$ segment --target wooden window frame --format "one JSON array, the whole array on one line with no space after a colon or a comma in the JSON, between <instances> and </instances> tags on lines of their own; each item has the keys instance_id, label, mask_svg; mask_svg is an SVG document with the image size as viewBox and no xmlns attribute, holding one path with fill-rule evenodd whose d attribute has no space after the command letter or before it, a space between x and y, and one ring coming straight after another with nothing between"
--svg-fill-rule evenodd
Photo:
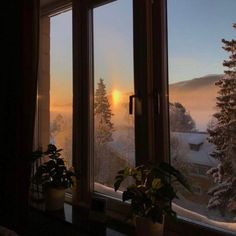
<instances>
[{"instance_id":1,"label":"wooden window frame","mask_svg":"<svg viewBox=\"0 0 236 236\"><path fill-rule=\"evenodd\" d=\"M169 99L168 78L168 51L167 40L168 36L167 31L167 0L153 0L152 11L152 24L153 46L153 61L152 59L153 67L153 72L154 90L158 95L156 98L156 104L158 105L161 112L155 112L155 137L154 139L156 143L156 153L161 154L158 156L159 160L163 159L170 162L170 156L169 149L170 145L169 134L169 112L168 103ZM229 232L226 230L208 225L198 222L179 216L177 223L173 222L167 220L165 226L165 231L166 235L171 236L181 235L183 234L191 236L204 235L213 236L234 235L234 233Z\"/></svg>"},{"instance_id":2,"label":"wooden window frame","mask_svg":"<svg viewBox=\"0 0 236 236\"><path fill-rule=\"evenodd\" d=\"M74 153L78 153L78 158L75 159L74 165L77 166L81 176L79 188L80 195L78 201L89 204L94 191L93 186L94 181L93 178L93 145L92 141L93 133L93 87L93 32L93 16L92 12L94 8L113 2L105 0L83 0L79 1L73 0L73 19L74 55L73 61L74 65L74 78L74 142L78 144L74 149ZM152 118L150 110L152 106L149 101L153 101L152 95L152 91L148 91L151 81L151 68L149 68L151 57L151 48L148 47L148 41L151 40L150 31L148 28L148 11L152 2L150 1L139 1L133 0L133 6L134 42L134 75L135 79L134 86L135 93L140 95L142 102L142 111L145 116L135 115L135 126L140 128L135 130L135 143L137 156L136 161L137 165L144 163L148 161L147 157L151 156L150 153L153 153L154 146L152 130L147 126L155 121L149 122ZM139 89L140 87L144 88L141 92ZM83 134L82 137L78 134Z\"/></svg>"},{"instance_id":3,"label":"wooden window frame","mask_svg":"<svg viewBox=\"0 0 236 236\"><path fill-rule=\"evenodd\" d=\"M136 165L142 164L148 161L160 161L164 160L169 161L169 132L168 91L168 59L167 36L167 0L133 0L134 10L134 61L135 93L139 93L138 88L141 87L145 88L145 92L142 96L143 100L143 108L146 115L145 118L135 117L135 122L142 122L144 125L136 131L136 147L146 147L147 149L141 148L138 153ZM92 73L93 63L92 56L93 22L92 9L99 6L115 1L116 0L59 0L54 4L46 6L42 9L42 16L50 15L67 9L72 7L73 35L73 145L73 165L80 174L79 182L77 191L79 196L73 200L73 204L84 204L88 206L93 197L104 197L109 200L108 204L111 210L116 212L121 215L127 213L127 204L93 192L93 159L92 161L93 146L91 139L93 131L91 114L93 114L92 106L87 105L93 103L93 97L91 93L93 90ZM184 232L187 235L200 235L204 234L215 236L232 235L220 229L216 230L211 227L205 226L179 216L178 224L167 221L166 226L167 235L180 235Z\"/></svg>"}]
</instances>

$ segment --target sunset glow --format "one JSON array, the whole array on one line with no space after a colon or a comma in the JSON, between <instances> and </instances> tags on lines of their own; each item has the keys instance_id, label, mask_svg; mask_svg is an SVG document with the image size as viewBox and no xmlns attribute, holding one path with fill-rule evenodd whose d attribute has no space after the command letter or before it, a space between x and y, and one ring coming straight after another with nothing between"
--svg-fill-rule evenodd
<instances>
[{"instance_id":1,"label":"sunset glow","mask_svg":"<svg viewBox=\"0 0 236 236\"><path fill-rule=\"evenodd\" d=\"M121 92L117 90L113 90L112 95L113 104L116 105L120 102L121 96Z\"/></svg>"}]
</instances>

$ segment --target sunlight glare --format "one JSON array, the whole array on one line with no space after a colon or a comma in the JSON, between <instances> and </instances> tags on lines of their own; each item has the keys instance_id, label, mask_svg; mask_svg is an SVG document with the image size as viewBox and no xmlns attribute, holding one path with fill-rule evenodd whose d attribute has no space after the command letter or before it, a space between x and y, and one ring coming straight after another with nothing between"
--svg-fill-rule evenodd
<instances>
[{"instance_id":1,"label":"sunlight glare","mask_svg":"<svg viewBox=\"0 0 236 236\"><path fill-rule=\"evenodd\" d=\"M120 102L121 95L120 91L116 90L113 90L112 94L113 104L116 105Z\"/></svg>"}]
</instances>

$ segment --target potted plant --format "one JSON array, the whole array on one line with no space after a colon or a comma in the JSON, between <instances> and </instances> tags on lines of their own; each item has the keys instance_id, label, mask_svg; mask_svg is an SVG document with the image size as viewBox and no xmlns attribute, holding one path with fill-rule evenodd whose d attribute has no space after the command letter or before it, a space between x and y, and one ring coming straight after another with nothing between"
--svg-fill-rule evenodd
<instances>
[{"instance_id":1,"label":"potted plant","mask_svg":"<svg viewBox=\"0 0 236 236\"><path fill-rule=\"evenodd\" d=\"M71 187L73 183L73 176L75 176L74 172L66 168L64 160L60 157L62 149L58 149L54 144L49 144L46 152L41 152L39 156L39 151L37 152L39 157L48 157L48 161L45 162L38 167L33 177L33 181L38 184L42 185L45 196L45 204L46 210L57 210L63 208L64 204L64 198L66 189Z\"/></svg>"},{"instance_id":2,"label":"potted plant","mask_svg":"<svg viewBox=\"0 0 236 236\"><path fill-rule=\"evenodd\" d=\"M191 190L184 176L180 172L170 165L164 162L159 164L142 165L135 168L126 167L118 172L115 178L114 186L115 192L119 189L121 184L125 179L130 178L134 180L132 184L128 185L122 195L122 201L130 201L130 206L132 215L135 216L136 235L163 235L163 221L166 216L176 220L176 213L172 210L171 203L174 198L177 198L176 191L173 186L174 182L178 182L183 185L186 189Z\"/></svg>"}]
</instances>

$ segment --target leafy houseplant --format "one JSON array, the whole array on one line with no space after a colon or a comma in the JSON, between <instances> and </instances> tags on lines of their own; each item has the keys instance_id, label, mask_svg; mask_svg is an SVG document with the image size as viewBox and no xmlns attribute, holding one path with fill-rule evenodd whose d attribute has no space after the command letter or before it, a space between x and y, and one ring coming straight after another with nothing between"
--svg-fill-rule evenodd
<instances>
[{"instance_id":1,"label":"leafy houseplant","mask_svg":"<svg viewBox=\"0 0 236 236\"><path fill-rule=\"evenodd\" d=\"M163 223L164 216L167 216L173 219L176 219L176 213L172 209L171 202L174 198L178 198L176 191L172 185L174 182L178 182L183 185L186 189L191 190L184 176L180 172L170 165L164 162L155 165L154 164L137 166L136 168L131 168L127 167L119 171L115 179L114 186L115 192L119 189L122 182L130 176L134 181L134 183L129 185L123 193L122 198L123 201L129 201L132 203L130 204L132 215L144 218L145 224L155 225L152 223ZM136 229L139 235L147 235L147 229L142 229L138 228L140 229ZM150 230L148 235L152 235Z\"/></svg>"},{"instance_id":2,"label":"leafy houseplant","mask_svg":"<svg viewBox=\"0 0 236 236\"><path fill-rule=\"evenodd\" d=\"M48 157L48 160L38 167L33 177L33 181L38 184L41 184L45 193L46 209L51 210L62 208L64 200L65 190L66 189L71 187L73 183L73 176L75 176L74 172L66 168L64 160L60 157L62 149L58 149L54 144L49 144L46 152L42 152L38 151L34 152L35 156L42 157Z\"/></svg>"}]
</instances>

